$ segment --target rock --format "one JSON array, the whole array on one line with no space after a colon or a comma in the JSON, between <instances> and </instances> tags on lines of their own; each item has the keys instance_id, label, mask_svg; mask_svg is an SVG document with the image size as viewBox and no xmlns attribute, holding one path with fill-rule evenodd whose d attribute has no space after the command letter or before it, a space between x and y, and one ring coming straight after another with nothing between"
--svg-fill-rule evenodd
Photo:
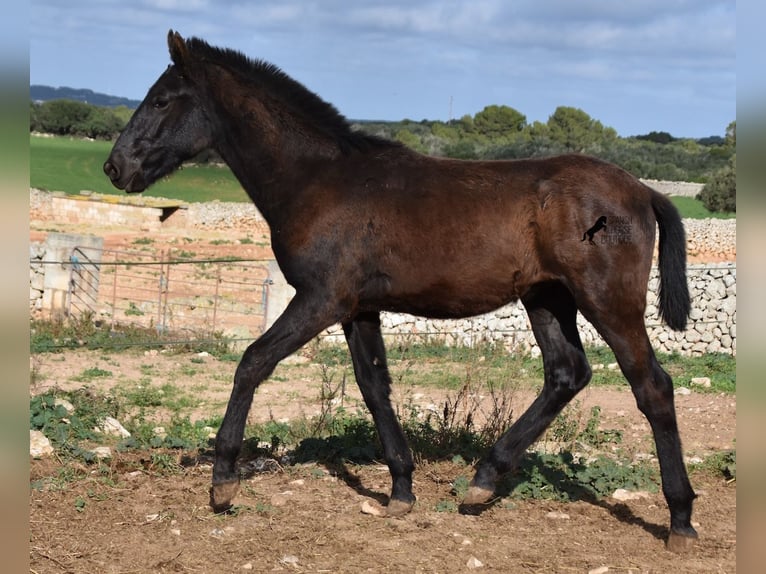
<instances>
[{"instance_id":1,"label":"rock","mask_svg":"<svg viewBox=\"0 0 766 574\"><path fill-rule=\"evenodd\" d=\"M480 560L473 556L471 556L468 560L465 566L469 569L475 569L482 568L484 565Z\"/></svg>"},{"instance_id":2,"label":"rock","mask_svg":"<svg viewBox=\"0 0 766 574\"><path fill-rule=\"evenodd\" d=\"M385 508L376 503L372 502L368 500L364 500L361 505L361 512L366 514L379 517L381 516L385 516L386 512Z\"/></svg>"},{"instance_id":3,"label":"rock","mask_svg":"<svg viewBox=\"0 0 766 574\"><path fill-rule=\"evenodd\" d=\"M253 564L250 562L243 564L241 568L244 570L253 570Z\"/></svg>"},{"instance_id":4,"label":"rock","mask_svg":"<svg viewBox=\"0 0 766 574\"><path fill-rule=\"evenodd\" d=\"M706 388L710 388L711 384L711 379L708 377L696 377L691 379L690 384L693 386L700 386Z\"/></svg>"},{"instance_id":5,"label":"rock","mask_svg":"<svg viewBox=\"0 0 766 574\"><path fill-rule=\"evenodd\" d=\"M566 513L565 513L558 511L552 511L545 514L546 518L554 520L569 520L570 516Z\"/></svg>"},{"instance_id":6,"label":"rock","mask_svg":"<svg viewBox=\"0 0 766 574\"><path fill-rule=\"evenodd\" d=\"M45 456L49 456L53 454L54 450L49 440L41 431L35 430L30 430L30 456L34 458L41 458Z\"/></svg>"},{"instance_id":7,"label":"rock","mask_svg":"<svg viewBox=\"0 0 766 574\"><path fill-rule=\"evenodd\" d=\"M97 432L109 435L119 436L123 438L127 438L131 436L130 432L123 427L119 421L112 417L106 417L103 421L100 426L93 429Z\"/></svg>"},{"instance_id":8,"label":"rock","mask_svg":"<svg viewBox=\"0 0 766 574\"><path fill-rule=\"evenodd\" d=\"M278 493L271 496L270 501L270 505L277 507L285 506L287 504L289 495L292 495L293 492L287 491L282 493Z\"/></svg>"},{"instance_id":9,"label":"rock","mask_svg":"<svg viewBox=\"0 0 766 574\"><path fill-rule=\"evenodd\" d=\"M72 414L75 409L73 405L65 399L61 398L56 398L54 401L54 406L62 406L68 414Z\"/></svg>"},{"instance_id":10,"label":"rock","mask_svg":"<svg viewBox=\"0 0 766 574\"><path fill-rule=\"evenodd\" d=\"M609 567L607 566L602 566L597 568L589 570L587 574L605 574L609 571Z\"/></svg>"},{"instance_id":11,"label":"rock","mask_svg":"<svg viewBox=\"0 0 766 574\"><path fill-rule=\"evenodd\" d=\"M95 456L98 460L104 459L108 459L112 458L112 452L109 446L100 446L95 448L91 451Z\"/></svg>"},{"instance_id":12,"label":"rock","mask_svg":"<svg viewBox=\"0 0 766 574\"><path fill-rule=\"evenodd\" d=\"M615 490L612 496L615 500L624 501L636 500L640 499L644 499L649 497L649 493L641 491L631 491L624 489L620 488Z\"/></svg>"},{"instance_id":13,"label":"rock","mask_svg":"<svg viewBox=\"0 0 766 574\"><path fill-rule=\"evenodd\" d=\"M690 395L692 391L689 388L685 387L679 387L675 389L674 394L683 396Z\"/></svg>"},{"instance_id":14,"label":"rock","mask_svg":"<svg viewBox=\"0 0 766 574\"><path fill-rule=\"evenodd\" d=\"M296 566L299 562L299 558L293 555L285 555L279 560L281 564Z\"/></svg>"}]
</instances>

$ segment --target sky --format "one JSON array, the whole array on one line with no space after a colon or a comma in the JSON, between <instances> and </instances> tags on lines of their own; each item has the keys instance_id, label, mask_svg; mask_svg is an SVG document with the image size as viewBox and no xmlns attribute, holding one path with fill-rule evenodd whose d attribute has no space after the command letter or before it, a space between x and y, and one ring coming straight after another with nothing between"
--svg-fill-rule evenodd
<instances>
[{"instance_id":1,"label":"sky","mask_svg":"<svg viewBox=\"0 0 766 574\"><path fill-rule=\"evenodd\" d=\"M528 122L546 121L559 105L579 108L625 137L663 130L677 137L723 136L729 123L737 118L736 2L732 0L646 0L627 2L607 0L218 0L32 0L29 6L29 83L80 88L140 100L170 62L165 38L171 27L185 37L197 36L216 46L231 48L272 63L335 106L350 120L447 120L475 114L488 105L508 105L525 115Z\"/></svg>"}]
</instances>

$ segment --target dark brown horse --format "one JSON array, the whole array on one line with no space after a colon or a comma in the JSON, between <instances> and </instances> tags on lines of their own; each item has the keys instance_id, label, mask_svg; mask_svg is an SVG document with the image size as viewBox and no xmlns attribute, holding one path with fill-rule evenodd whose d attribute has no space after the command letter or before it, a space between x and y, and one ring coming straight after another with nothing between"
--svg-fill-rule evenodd
<instances>
[{"instance_id":1,"label":"dark brown horse","mask_svg":"<svg viewBox=\"0 0 766 574\"><path fill-rule=\"evenodd\" d=\"M653 431L671 520L669 546L680 549L697 535L690 522L694 494L685 470L676 419L671 378L658 364L646 333L643 317L657 224L659 228L660 313L671 329L684 330L690 306L685 273L685 239L681 219L669 200L615 166L581 155L514 161L461 161L426 157L396 143L354 132L338 111L272 65L171 32L168 38L172 63L152 87L116 143L103 169L117 188L138 193L204 149L214 148L229 166L270 226L274 255L296 294L276 323L246 350L238 367L226 414L217 436L210 502L216 512L229 508L238 489L237 460L254 391L279 362L336 322L342 324L359 386L376 425L392 477L388 515L408 513L416 499L412 491L413 459L389 399L390 382L378 313L385 310L443 319L476 315L520 299L525 306L544 361L544 387L538 398L499 440L478 467L463 508L485 505L492 498L497 478L511 469L562 409L589 381L591 373L575 323L578 308L610 345ZM601 229L594 244L581 239L603 217L624 222L620 236L609 236L612 227Z\"/></svg>"}]
</instances>

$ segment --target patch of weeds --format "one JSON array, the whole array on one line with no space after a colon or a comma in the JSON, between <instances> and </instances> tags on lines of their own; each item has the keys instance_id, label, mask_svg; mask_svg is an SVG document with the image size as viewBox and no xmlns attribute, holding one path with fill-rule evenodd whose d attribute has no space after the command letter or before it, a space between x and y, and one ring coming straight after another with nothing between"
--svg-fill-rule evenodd
<instances>
[{"instance_id":1,"label":"patch of weeds","mask_svg":"<svg viewBox=\"0 0 766 574\"><path fill-rule=\"evenodd\" d=\"M600 421L601 407L596 405L591 408L590 415L583 430L578 436L578 440L587 444L595 448L600 448L607 444L618 444L622 442L622 431L614 429L600 429Z\"/></svg>"},{"instance_id":2,"label":"patch of weeds","mask_svg":"<svg viewBox=\"0 0 766 574\"><path fill-rule=\"evenodd\" d=\"M113 397L96 395L88 389L80 389L71 393L61 394L60 398L68 400L75 409L70 414L63 405L56 403L57 394L53 391L30 398L30 429L39 430L50 440L55 449L62 454L83 459L87 462L95 462L95 456L87 450L80 447L80 442L98 440L100 435L93 429L99 426L107 416L116 416L119 411L119 405Z\"/></svg>"},{"instance_id":3,"label":"patch of weeds","mask_svg":"<svg viewBox=\"0 0 766 574\"><path fill-rule=\"evenodd\" d=\"M507 479L503 481L514 498L552 499L561 501L584 500L597 500L610 495L618 488L625 488L629 490L648 490L656 493L659 478L656 468L647 463L631 464L623 463L602 455L586 462L583 458L575 459L571 452L564 452L557 454L531 454L523 459L517 471L510 479L512 483L509 488Z\"/></svg>"},{"instance_id":4,"label":"patch of weeds","mask_svg":"<svg viewBox=\"0 0 766 574\"><path fill-rule=\"evenodd\" d=\"M470 484L470 479L462 474L456 478L452 484L452 493L461 500L464 499L468 491Z\"/></svg>"},{"instance_id":5,"label":"patch of weeds","mask_svg":"<svg viewBox=\"0 0 766 574\"><path fill-rule=\"evenodd\" d=\"M126 316L142 316L146 313L142 310L133 302L129 302L128 308L124 312Z\"/></svg>"},{"instance_id":6,"label":"patch of weeds","mask_svg":"<svg viewBox=\"0 0 766 574\"><path fill-rule=\"evenodd\" d=\"M158 407L163 404L164 394L163 390L150 384L149 379L142 379L141 382L123 390L122 394L127 404L139 407Z\"/></svg>"},{"instance_id":7,"label":"patch of weeds","mask_svg":"<svg viewBox=\"0 0 766 574\"><path fill-rule=\"evenodd\" d=\"M242 245L249 244L253 244L254 242L253 238L252 238L249 236L242 238L239 240L240 244L244 244Z\"/></svg>"},{"instance_id":8,"label":"patch of weeds","mask_svg":"<svg viewBox=\"0 0 766 574\"><path fill-rule=\"evenodd\" d=\"M271 516L277 513L277 508L270 504L262 502L258 502L255 507L255 511L259 514L265 516Z\"/></svg>"},{"instance_id":9,"label":"patch of weeds","mask_svg":"<svg viewBox=\"0 0 766 574\"><path fill-rule=\"evenodd\" d=\"M86 509L87 501L82 496L78 496L75 500L74 503L74 507L77 512L82 512Z\"/></svg>"},{"instance_id":10,"label":"patch of weeds","mask_svg":"<svg viewBox=\"0 0 766 574\"><path fill-rule=\"evenodd\" d=\"M717 452L705 458L703 462L691 465L691 470L702 470L710 472L716 475L721 476L727 481L732 482L736 480L736 450L732 449Z\"/></svg>"},{"instance_id":11,"label":"patch of weeds","mask_svg":"<svg viewBox=\"0 0 766 574\"><path fill-rule=\"evenodd\" d=\"M183 473L183 468L178 461L177 457L173 454L161 452L157 453L150 453L149 470L162 475L174 475Z\"/></svg>"},{"instance_id":12,"label":"patch of weeds","mask_svg":"<svg viewBox=\"0 0 766 574\"><path fill-rule=\"evenodd\" d=\"M436 503L435 508L435 512L446 513L458 513L458 505L455 501L447 499L442 499Z\"/></svg>"},{"instance_id":13,"label":"patch of weeds","mask_svg":"<svg viewBox=\"0 0 766 574\"><path fill-rule=\"evenodd\" d=\"M85 348L113 350L132 346L147 349L155 347L161 342L162 338L156 329L142 327L137 325L114 325L114 328L102 321L95 319L92 313L83 313L82 315L65 319L59 318L51 320L33 320L30 324L30 350L32 354L50 352L55 353L67 349Z\"/></svg>"},{"instance_id":14,"label":"patch of weeds","mask_svg":"<svg viewBox=\"0 0 766 574\"><path fill-rule=\"evenodd\" d=\"M140 237L133 240L132 244L137 245L149 245L154 243L154 239L150 237L144 236L145 237Z\"/></svg>"},{"instance_id":15,"label":"patch of weeds","mask_svg":"<svg viewBox=\"0 0 766 574\"><path fill-rule=\"evenodd\" d=\"M145 364L141 364L139 368L142 375L147 376L155 376L159 373L155 365Z\"/></svg>"},{"instance_id":16,"label":"patch of weeds","mask_svg":"<svg viewBox=\"0 0 766 574\"><path fill-rule=\"evenodd\" d=\"M99 378L109 377L114 376L112 372L108 370L104 370L96 367L86 369L79 375L72 377L72 380L80 382L88 382L94 379Z\"/></svg>"},{"instance_id":17,"label":"patch of weeds","mask_svg":"<svg viewBox=\"0 0 766 574\"><path fill-rule=\"evenodd\" d=\"M121 441L118 446L118 450L141 449L147 448L156 449L164 448L178 450L191 450L208 446L209 440L209 428L216 428L204 421L191 422L187 417L173 416L170 421L159 425L155 422L147 422L142 414L126 423L126 428L131 432L131 436ZM158 426L162 426L164 432L158 434L155 430Z\"/></svg>"}]
</instances>

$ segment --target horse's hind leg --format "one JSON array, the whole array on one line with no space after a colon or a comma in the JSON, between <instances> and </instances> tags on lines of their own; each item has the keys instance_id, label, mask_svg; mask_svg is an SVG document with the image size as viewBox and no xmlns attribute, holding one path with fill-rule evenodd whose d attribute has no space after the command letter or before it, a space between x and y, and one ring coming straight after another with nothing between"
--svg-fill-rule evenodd
<instances>
[{"instance_id":1,"label":"horse's hind leg","mask_svg":"<svg viewBox=\"0 0 766 574\"><path fill-rule=\"evenodd\" d=\"M414 464L406 439L390 402L390 389L391 381L387 366L385 349L380 328L379 313L364 313L357 316L354 320L343 325L345 335L350 350L356 378L365 402L373 417L384 452L384 456L392 476L392 490L387 510L387 515L401 515L407 513L416 501L412 491L412 476Z\"/></svg>"},{"instance_id":2,"label":"horse's hind leg","mask_svg":"<svg viewBox=\"0 0 766 574\"><path fill-rule=\"evenodd\" d=\"M623 373L629 382L639 409L646 417L652 429L661 472L663 492L669 507L671 520L668 549L681 552L698 536L691 524L692 505L695 495L691 486L684 463L675 410L672 379L659 365L646 332L643 316L640 312L613 314L598 313L594 316L586 310L586 315L597 328L614 352Z\"/></svg>"},{"instance_id":3,"label":"horse's hind leg","mask_svg":"<svg viewBox=\"0 0 766 574\"><path fill-rule=\"evenodd\" d=\"M464 510L469 510L471 506L485 503L493 496L496 480L502 475L515 467L525 451L544 431L563 408L590 381L591 373L576 326L576 307L571 293L558 282L538 286L532 293L523 299L534 333L542 353L544 368L544 385L540 394L526 411L503 435L492 448L486 458L480 463L463 504Z\"/></svg>"}]
</instances>

